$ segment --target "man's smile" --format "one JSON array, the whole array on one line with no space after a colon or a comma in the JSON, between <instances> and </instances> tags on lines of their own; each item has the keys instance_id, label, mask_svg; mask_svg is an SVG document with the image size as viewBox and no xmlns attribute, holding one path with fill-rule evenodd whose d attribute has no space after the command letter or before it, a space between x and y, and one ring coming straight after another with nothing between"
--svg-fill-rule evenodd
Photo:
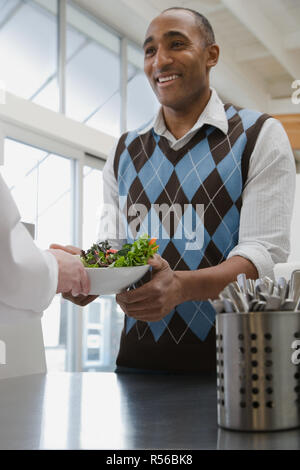
<instances>
[{"instance_id":1,"label":"man's smile","mask_svg":"<svg viewBox=\"0 0 300 470\"><path fill-rule=\"evenodd\" d=\"M171 84L181 76L178 74L170 74L166 75L160 75L154 79L159 87L163 87L167 86Z\"/></svg>"}]
</instances>

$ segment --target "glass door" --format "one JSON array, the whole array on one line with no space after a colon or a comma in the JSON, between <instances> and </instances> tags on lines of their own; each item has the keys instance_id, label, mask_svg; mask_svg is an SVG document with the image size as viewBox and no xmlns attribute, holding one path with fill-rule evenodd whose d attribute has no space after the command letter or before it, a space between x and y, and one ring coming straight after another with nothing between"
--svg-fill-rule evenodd
<instances>
[{"instance_id":1,"label":"glass door","mask_svg":"<svg viewBox=\"0 0 300 470\"><path fill-rule=\"evenodd\" d=\"M82 354L83 370L88 371L98 370L105 371L113 371L115 368L115 360L118 352L120 336L123 325L123 313L115 301L115 296L101 296L83 309L83 341ZM83 248L87 249L98 240L98 223L103 203L102 194L103 190L102 169L105 163L97 158L87 157L83 172L84 177L83 190Z\"/></svg>"},{"instance_id":2,"label":"glass door","mask_svg":"<svg viewBox=\"0 0 300 470\"><path fill-rule=\"evenodd\" d=\"M33 224L35 228L35 239L38 246L43 249L47 249L52 242L63 244L73 244L72 225L74 213L74 192L73 177L75 160L58 155L6 138L4 144L4 167L1 167L1 173L9 187L20 212L22 221ZM48 370L66 370L67 354L72 354L68 347L68 333L70 326L68 322L70 304L57 294L51 304L45 312L42 318L42 322Z\"/></svg>"}]
</instances>

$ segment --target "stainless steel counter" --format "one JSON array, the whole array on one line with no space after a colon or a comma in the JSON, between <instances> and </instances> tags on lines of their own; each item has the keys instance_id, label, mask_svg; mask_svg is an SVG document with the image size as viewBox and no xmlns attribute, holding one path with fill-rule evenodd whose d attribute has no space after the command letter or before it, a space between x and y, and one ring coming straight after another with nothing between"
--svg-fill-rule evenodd
<instances>
[{"instance_id":1,"label":"stainless steel counter","mask_svg":"<svg viewBox=\"0 0 300 470\"><path fill-rule=\"evenodd\" d=\"M0 449L300 449L300 430L270 433L240 433L218 429L216 411L216 382L214 377L204 377L180 375L146 375L103 373L57 373L0 380Z\"/></svg>"}]
</instances>

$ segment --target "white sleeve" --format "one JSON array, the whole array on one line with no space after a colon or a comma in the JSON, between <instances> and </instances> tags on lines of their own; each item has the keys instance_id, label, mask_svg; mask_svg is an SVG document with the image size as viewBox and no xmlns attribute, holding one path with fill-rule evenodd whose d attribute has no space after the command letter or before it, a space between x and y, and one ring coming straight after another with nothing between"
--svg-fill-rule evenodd
<instances>
[{"instance_id":1,"label":"white sleeve","mask_svg":"<svg viewBox=\"0 0 300 470\"><path fill-rule=\"evenodd\" d=\"M114 249L120 249L127 240L123 222L123 217L119 209L119 197L118 184L114 172L114 161L117 144L116 144L110 153L103 170L103 202L104 202L99 221L98 228L98 241L108 240Z\"/></svg>"},{"instance_id":2,"label":"white sleeve","mask_svg":"<svg viewBox=\"0 0 300 470\"><path fill-rule=\"evenodd\" d=\"M55 257L48 251L44 252L37 247L31 238L27 230L20 221L20 214L4 181L0 174L0 219L1 223L0 234L0 301L8 306L18 309L25 310L29 310L40 313L49 306L57 290L58 272L58 266Z\"/></svg>"},{"instance_id":3,"label":"white sleeve","mask_svg":"<svg viewBox=\"0 0 300 470\"><path fill-rule=\"evenodd\" d=\"M255 265L258 271L259 277L269 276L274 278L273 271L275 263L286 262L290 249L290 230L294 200L296 175L295 163L293 154L288 137L280 122L270 117L263 125L250 159L248 175L242 196L242 204L240 216L239 241L237 246L229 253L228 258L237 255L247 258Z\"/></svg>"}]
</instances>

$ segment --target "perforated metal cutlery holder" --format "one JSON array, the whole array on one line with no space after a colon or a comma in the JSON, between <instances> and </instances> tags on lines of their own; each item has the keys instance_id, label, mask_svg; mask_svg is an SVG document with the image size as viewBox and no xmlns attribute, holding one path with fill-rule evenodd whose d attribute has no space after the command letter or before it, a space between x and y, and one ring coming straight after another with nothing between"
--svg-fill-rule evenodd
<instances>
[{"instance_id":1,"label":"perforated metal cutlery holder","mask_svg":"<svg viewBox=\"0 0 300 470\"><path fill-rule=\"evenodd\" d=\"M271 431L295 428L300 426L300 365L296 365L298 355L294 342L300 338L300 312L287 312L280 312L221 313L217 315L216 321L217 361L217 395L218 423L221 427L234 430L253 431Z\"/></svg>"}]
</instances>

